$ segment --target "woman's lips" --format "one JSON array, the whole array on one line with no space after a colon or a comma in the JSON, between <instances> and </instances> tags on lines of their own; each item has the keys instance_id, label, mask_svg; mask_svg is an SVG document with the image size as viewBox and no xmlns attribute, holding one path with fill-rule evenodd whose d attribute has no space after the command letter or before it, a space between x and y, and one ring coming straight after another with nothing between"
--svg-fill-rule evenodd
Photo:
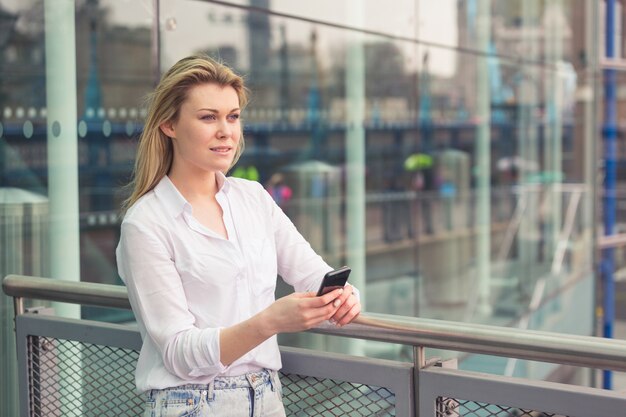
<instances>
[{"instance_id":1,"label":"woman's lips","mask_svg":"<svg viewBox=\"0 0 626 417\"><path fill-rule=\"evenodd\" d=\"M210 150L215 152L222 153L227 153L233 148L229 147L226 147L223 146L219 147L214 147L210 148Z\"/></svg>"}]
</instances>

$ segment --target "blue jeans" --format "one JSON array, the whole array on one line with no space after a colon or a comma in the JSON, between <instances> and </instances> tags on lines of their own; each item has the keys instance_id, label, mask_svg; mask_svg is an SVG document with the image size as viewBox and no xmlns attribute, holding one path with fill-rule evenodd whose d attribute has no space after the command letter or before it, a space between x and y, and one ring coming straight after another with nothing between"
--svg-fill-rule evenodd
<instances>
[{"instance_id":1,"label":"blue jeans","mask_svg":"<svg viewBox=\"0 0 626 417\"><path fill-rule=\"evenodd\" d=\"M208 385L186 385L178 387L148 391L144 417L202 417L207 416L230 417L285 417L285 412L282 400L282 387L276 371L265 370L234 377L218 377Z\"/></svg>"}]
</instances>

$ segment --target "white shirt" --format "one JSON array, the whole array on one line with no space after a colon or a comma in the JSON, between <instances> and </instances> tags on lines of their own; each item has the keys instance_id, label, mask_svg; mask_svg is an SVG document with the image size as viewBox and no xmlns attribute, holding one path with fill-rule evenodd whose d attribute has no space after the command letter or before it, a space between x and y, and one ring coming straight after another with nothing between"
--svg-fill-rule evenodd
<instances>
[{"instance_id":1,"label":"white shirt","mask_svg":"<svg viewBox=\"0 0 626 417\"><path fill-rule=\"evenodd\" d=\"M192 215L192 208L166 175L153 190L140 198L127 212L121 226L121 237L116 252L119 273L128 288L129 297L143 340L136 371L137 390L159 389L187 384L208 384L218 375L238 375L263 368L277 370L282 367L276 336L270 338L227 367L220 362L219 329L244 321L267 307L273 302L277 273L298 292L317 290L325 273L332 269L311 247L259 183L225 176L218 174L217 178L219 190L216 196L222 210L228 239L223 238L198 222Z\"/></svg>"}]
</instances>

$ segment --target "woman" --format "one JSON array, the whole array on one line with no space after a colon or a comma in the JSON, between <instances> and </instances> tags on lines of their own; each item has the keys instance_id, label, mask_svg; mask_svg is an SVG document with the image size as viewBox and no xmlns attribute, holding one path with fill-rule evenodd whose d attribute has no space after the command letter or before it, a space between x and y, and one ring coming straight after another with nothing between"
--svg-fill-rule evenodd
<instances>
[{"instance_id":1,"label":"woman","mask_svg":"<svg viewBox=\"0 0 626 417\"><path fill-rule=\"evenodd\" d=\"M131 195L125 203L120 242L116 250L119 273L126 285L143 341L136 372L137 389L147 393L146 416L214 415L243 416L285 416L277 372L282 364L276 338L277 333L303 331L329 320L339 326L349 323L359 314L361 307L355 292L349 285L319 297L315 293L324 274L332 269L313 250L260 184L223 175L236 163L244 146L240 116L248 100L243 80L229 68L204 56L193 56L180 60L163 77L150 99L147 118L139 143ZM297 291L277 300L273 299L277 273Z\"/></svg>"}]
</instances>

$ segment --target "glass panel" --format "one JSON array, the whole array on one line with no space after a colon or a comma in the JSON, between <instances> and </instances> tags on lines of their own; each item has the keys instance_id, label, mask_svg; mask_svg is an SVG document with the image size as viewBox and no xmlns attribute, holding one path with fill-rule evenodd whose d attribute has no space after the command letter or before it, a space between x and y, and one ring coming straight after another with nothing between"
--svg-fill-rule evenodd
<instances>
[{"instance_id":1,"label":"glass panel","mask_svg":"<svg viewBox=\"0 0 626 417\"><path fill-rule=\"evenodd\" d=\"M45 133L46 129L46 97L41 92L45 87L43 19L43 8L41 3L34 4L0 1L0 279L9 274L49 275L49 269L47 241L48 205L45 183L38 174L46 167ZM0 365L3 381L0 387L0 415L19 415L16 344L14 330L12 299L1 293L0 298Z\"/></svg>"},{"instance_id":2,"label":"glass panel","mask_svg":"<svg viewBox=\"0 0 626 417\"><path fill-rule=\"evenodd\" d=\"M151 41L152 4L150 0L132 2L103 0L47 2L0 0L0 242L0 278L11 273L107 283L119 283L114 260L114 250L119 234L117 217L120 199L116 193L120 185L127 181L132 167L135 145L131 139L140 130L142 97L155 84L151 65ZM6 381L15 381L15 360L11 300L2 294L0 306L3 343L0 356ZM16 383L7 383L2 386L2 415L17 415ZM100 311L87 307L82 311L83 317L111 320L130 320L132 313L124 311ZM77 306L56 305L56 313L76 317L81 314Z\"/></svg>"},{"instance_id":3,"label":"glass panel","mask_svg":"<svg viewBox=\"0 0 626 417\"><path fill-rule=\"evenodd\" d=\"M332 266L351 265L367 311L591 334L593 313L593 144L597 129L593 64L595 23L589 17L597 5L582 0L396 1L392 7L377 1L236 1L232 7L199 1L171 0L160 2L160 71L184 56L200 51L215 55L245 75L253 97L244 115L247 150L231 174L258 180L266 187L304 235ZM137 137L143 122L142 100L156 82L151 29L155 18L152 1L96 0L75 2L75 38L75 58L76 84L58 94L65 106L49 108L51 81L45 67L59 57L46 50L44 1L0 1L0 188L18 199L18 207L3 205L3 234L20 223L20 240L1 246L0 272L55 276L51 258L68 265L79 262L80 280L119 284L113 253L119 236L117 213L132 169ZM52 172L75 157L77 211L69 221L79 225L76 247L58 243L75 232L53 228L66 200L59 193L71 189L61 179L58 193L52 191ZM386 357L406 357L406 350L372 343L355 347L321 337L285 335L280 342ZM70 132L76 150L54 146L54 139ZM111 313L83 308L83 316L122 320ZM73 113L62 120L50 114L64 109ZM50 49L62 44L48 37Z\"/></svg>"},{"instance_id":4,"label":"glass panel","mask_svg":"<svg viewBox=\"0 0 626 417\"><path fill-rule=\"evenodd\" d=\"M125 195L121 187L128 182L133 167L136 144L145 114L142 106L146 95L151 91L155 83L155 71L152 54L153 44L152 36L153 2L149 0L134 2L119 0L100 0L96 1L77 2L76 15L76 44L78 141L80 184L81 280L117 284L122 284L117 273L114 251L119 237L119 208ZM104 319L113 321L126 320L133 316L127 312L83 307L83 317Z\"/></svg>"},{"instance_id":5,"label":"glass panel","mask_svg":"<svg viewBox=\"0 0 626 417\"><path fill-rule=\"evenodd\" d=\"M582 2L532 1L520 2L459 2L458 14L459 44L456 73L451 79L431 78L431 90L449 100L446 107L458 109L450 128L434 120L435 166L439 193L430 203L435 207L429 231L437 243L422 243L420 261L422 284L420 316L592 335L593 304L591 177L589 171L592 136L587 129L595 123L591 97L580 97L581 90L592 89L593 81L587 74L590 63L584 59L593 31L584 15L585 6L590 14L593 7ZM460 367L543 378L554 368L499 360L488 361L472 356L463 358ZM489 234L481 227L486 217L489 225ZM436 82L445 82L448 86L435 89ZM481 22L490 26L488 32L481 28ZM580 30L585 25L591 32Z\"/></svg>"},{"instance_id":6,"label":"glass panel","mask_svg":"<svg viewBox=\"0 0 626 417\"><path fill-rule=\"evenodd\" d=\"M154 72L150 67L152 42L151 38L152 2L103 1L69 2L68 13L49 12L41 1L22 2L0 1L0 49L3 57L0 61L0 186L7 198L17 199L25 206L22 223L33 236L23 255L9 254L1 266L2 275L17 273L108 283L120 283L116 270L113 251L118 239L119 186L127 181L132 167L135 145L133 141L141 127L143 97L154 85ZM52 31L47 44L43 32L48 25ZM68 82L57 77L59 73L74 77ZM90 318L95 310L85 307L83 314ZM128 319L129 313L124 313L118 319ZM2 248L19 248L18 244Z\"/></svg>"},{"instance_id":7,"label":"glass panel","mask_svg":"<svg viewBox=\"0 0 626 417\"><path fill-rule=\"evenodd\" d=\"M592 104L575 99L576 90L592 87L585 74L589 63L580 59L587 47L582 22L585 18L571 2L513 2L404 2L387 11L378 2L316 2L315 6L283 1L255 1L250 4L267 12L182 0L162 4L162 70L190 52L204 51L217 56L247 75L253 98L245 114L247 150L232 174L255 179L265 184L307 239L333 266L351 262L351 219L360 216L349 178L351 114L356 104L347 93L358 77L364 76L363 120L358 125L364 130L365 198L362 205L365 228L361 243L366 254L362 293L368 311L424 317L572 331L566 312L576 304L588 313L575 331L591 333L591 256L590 177L585 156L591 142L585 128L594 122L593 116L579 117ZM346 61L355 36L360 36L363 56L360 73Z\"/></svg>"}]
</instances>

